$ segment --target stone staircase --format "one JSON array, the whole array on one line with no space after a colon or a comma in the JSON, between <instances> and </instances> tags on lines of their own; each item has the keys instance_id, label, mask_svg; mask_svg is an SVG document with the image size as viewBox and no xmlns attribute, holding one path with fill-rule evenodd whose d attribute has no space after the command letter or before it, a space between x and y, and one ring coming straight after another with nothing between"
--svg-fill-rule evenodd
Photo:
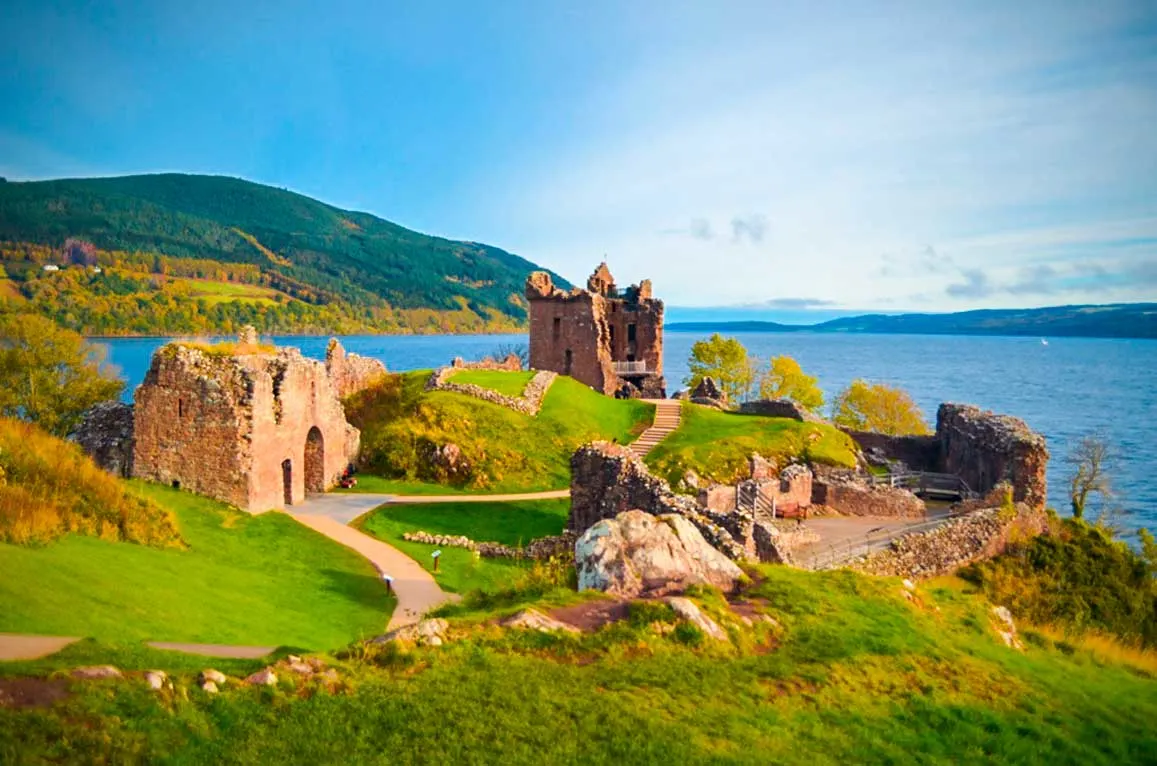
<instances>
[{"instance_id":1,"label":"stone staircase","mask_svg":"<svg viewBox=\"0 0 1157 766\"><path fill-rule=\"evenodd\" d=\"M661 441L678 428L681 417L681 400L663 399L665 400L645 400L656 406L655 416L652 425L640 435L638 439L627 446L640 457L644 457Z\"/></svg>"}]
</instances>

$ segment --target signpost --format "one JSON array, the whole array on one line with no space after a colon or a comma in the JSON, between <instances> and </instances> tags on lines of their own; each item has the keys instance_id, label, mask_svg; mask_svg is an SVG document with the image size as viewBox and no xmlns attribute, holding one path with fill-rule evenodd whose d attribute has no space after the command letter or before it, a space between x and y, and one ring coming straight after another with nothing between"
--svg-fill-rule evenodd
<instances>
[{"instance_id":1,"label":"signpost","mask_svg":"<svg viewBox=\"0 0 1157 766\"><path fill-rule=\"evenodd\" d=\"M431 554L433 561L433 572L439 572L439 562L441 554L441 550L434 550Z\"/></svg>"}]
</instances>

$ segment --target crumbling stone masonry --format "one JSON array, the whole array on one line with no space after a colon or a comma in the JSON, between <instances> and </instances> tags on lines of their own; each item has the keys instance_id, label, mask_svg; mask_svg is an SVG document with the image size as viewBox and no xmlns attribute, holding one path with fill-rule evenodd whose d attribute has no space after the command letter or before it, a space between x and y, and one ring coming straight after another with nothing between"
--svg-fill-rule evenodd
<instances>
[{"instance_id":1,"label":"crumbling stone masonry","mask_svg":"<svg viewBox=\"0 0 1157 766\"><path fill-rule=\"evenodd\" d=\"M85 452L89 454L97 465L116 476L127 478L132 476L134 406L118 401L110 401L98 404L85 413L84 417L76 432L72 436Z\"/></svg>"},{"instance_id":2,"label":"crumbling stone masonry","mask_svg":"<svg viewBox=\"0 0 1157 766\"><path fill-rule=\"evenodd\" d=\"M974 492L984 496L1002 481L1012 485L1014 499L1038 510L1044 509L1047 495L1046 470L1049 455L1044 437L1033 431L1020 419L983 410L971 405L944 403L938 409L935 436L892 437L847 431L865 452L871 451L887 458L905 463L911 469L958 474Z\"/></svg>"},{"instance_id":3,"label":"crumbling stone masonry","mask_svg":"<svg viewBox=\"0 0 1157 766\"><path fill-rule=\"evenodd\" d=\"M530 305L530 367L571 376L605 394L662 398L666 396L662 365L663 301L653 298L649 279L619 292L605 262L589 277L587 290L576 288L567 293L555 287L548 272L535 272L528 277L525 292Z\"/></svg>"},{"instance_id":4,"label":"crumbling stone masonry","mask_svg":"<svg viewBox=\"0 0 1157 766\"><path fill-rule=\"evenodd\" d=\"M379 360L347 352L336 338L331 338L327 346L325 366L338 397L342 399L366 388L382 379L387 373L385 365Z\"/></svg>"},{"instance_id":5,"label":"crumbling stone masonry","mask_svg":"<svg viewBox=\"0 0 1157 766\"><path fill-rule=\"evenodd\" d=\"M360 433L346 421L338 390L351 393L377 375L376 367L342 354L340 344L331 343L327 364L304 358L296 348L280 348L270 351L244 343L231 354L212 347L170 343L157 351L144 381L135 391L133 439L133 475L203 494L256 513L302 502L308 492L321 492L332 486L357 453Z\"/></svg>"}]
</instances>

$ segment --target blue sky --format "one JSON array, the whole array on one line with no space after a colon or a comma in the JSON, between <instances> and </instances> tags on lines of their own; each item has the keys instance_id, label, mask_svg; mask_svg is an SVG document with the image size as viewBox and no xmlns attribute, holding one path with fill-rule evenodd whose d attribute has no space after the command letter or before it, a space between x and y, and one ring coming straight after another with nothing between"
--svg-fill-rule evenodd
<instances>
[{"instance_id":1,"label":"blue sky","mask_svg":"<svg viewBox=\"0 0 1157 766\"><path fill-rule=\"evenodd\" d=\"M0 51L0 175L20 179L165 171L221 173L287 187L340 206L365 210L421 231L495 244L581 281L604 254L621 282L653 277L658 294L677 306L744 306L752 315L827 314L843 310L920 311L1157 299L1157 2L938 3L628 2L145 2L93 3L9 0L0 9L0 28L10 31Z\"/></svg>"}]
</instances>

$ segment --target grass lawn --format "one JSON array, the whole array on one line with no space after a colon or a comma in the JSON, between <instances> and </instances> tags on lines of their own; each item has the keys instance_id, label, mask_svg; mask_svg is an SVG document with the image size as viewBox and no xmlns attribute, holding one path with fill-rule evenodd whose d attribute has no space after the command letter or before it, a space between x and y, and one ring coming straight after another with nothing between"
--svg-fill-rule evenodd
<instances>
[{"instance_id":1,"label":"grass lawn","mask_svg":"<svg viewBox=\"0 0 1157 766\"><path fill-rule=\"evenodd\" d=\"M646 458L646 462L653 471L675 485L687 470L693 470L704 478L720 482L733 482L747 475L747 459L754 452L769 458L802 457L814 462L850 467L855 466L855 449L851 438L830 425L801 422L790 419L737 414L684 402L680 427L657 446Z\"/></svg>"},{"instance_id":2,"label":"grass lawn","mask_svg":"<svg viewBox=\"0 0 1157 766\"><path fill-rule=\"evenodd\" d=\"M41 549L0 544L0 632L88 636L108 642L168 641L308 647L319 651L340 647L357 638L382 632L393 606L369 562L278 512L252 516L203 498L164 487L133 482L138 491L173 511L188 550L161 549L71 535Z\"/></svg>"},{"instance_id":3,"label":"grass lawn","mask_svg":"<svg viewBox=\"0 0 1157 766\"><path fill-rule=\"evenodd\" d=\"M264 286L200 279L180 278L173 281L189 287L191 296L213 303L226 302L236 300L265 305L277 305L276 297L281 294L276 290Z\"/></svg>"},{"instance_id":4,"label":"grass lawn","mask_svg":"<svg viewBox=\"0 0 1157 766\"><path fill-rule=\"evenodd\" d=\"M442 647L382 654L342 666L354 688L341 694L305 694L285 689L231 689L212 699L198 693L164 696L150 692L139 680L78 686L78 696L49 709L0 710L0 761L66 761L97 752L119 759L192 763L447 763L470 762L632 764L734 763L879 764L917 763L1150 764L1157 749L1157 684L1144 656L1110 658L1025 630L1026 652L1008 649L995 637L983 600L957 589L923 586L914 603L902 599L899 581L844 572L815 573L765 566L750 594L780 627L744 627L711 592L698 594L702 608L727 627L732 640L716 644L684 624L661 635L652 626L673 623L671 610L653 603L632 606L626 620L581 637L499 630L480 621L485 615L458 618L456 638Z\"/></svg>"},{"instance_id":5,"label":"grass lawn","mask_svg":"<svg viewBox=\"0 0 1157 766\"><path fill-rule=\"evenodd\" d=\"M535 538L562 533L570 506L568 500L548 500L492 503L450 503L383 506L358 520L355 524L362 530L397 547L429 569L432 564L430 554L438 547L402 540L405 532L425 531L434 534L464 535L476 541L490 541L513 545L524 544ZM443 589L458 593L476 589L491 591L509 587L525 569L525 563L506 559L477 558L467 549L443 547L437 578Z\"/></svg>"},{"instance_id":6,"label":"grass lawn","mask_svg":"<svg viewBox=\"0 0 1157 766\"><path fill-rule=\"evenodd\" d=\"M536 373L532 371L522 371L518 372L495 370L463 370L454 374L449 378L453 382L463 384L473 384L515 398L520 397L526 386Z\"/></svg>"},{"instance_id":7,"label":"grass lawn","mask_svg":"<svg viewBox=\"0 0 1157 766\"><path fill-rule=\"evenodd\" d=\"M332 491L347 493L362 493L385 494L414 496L419 495L424 496L470 494L477 494L470 490L414 480L396 479L390 479L368 473L358 473L357 478L357 486L349 489L336 488Z\"/></svg>"},{"instance_id":8,"label":"grass lawn","mask_svg":"<svg viewBox=\"0 0 1157 766\"><path fill-rule=\"evenodd\" d=\"M595 439L631 441L653 421L654 405L636 400L618 400L602 395L566 376L559 376L548 392L538 415L533 417L466 395L443 391L425 392L428 370L389 376L382 384L352 397L346 404L347 416L362 432L362 472L410 482L460 487L475 492L516 492L560 489L569 486L569 460L576 448ZM439 474L426 457L432 446L455 443L471 468L469 475L453 478ZM360 490L373 485L359 477Z\"/></svg>"}]
</instances>

